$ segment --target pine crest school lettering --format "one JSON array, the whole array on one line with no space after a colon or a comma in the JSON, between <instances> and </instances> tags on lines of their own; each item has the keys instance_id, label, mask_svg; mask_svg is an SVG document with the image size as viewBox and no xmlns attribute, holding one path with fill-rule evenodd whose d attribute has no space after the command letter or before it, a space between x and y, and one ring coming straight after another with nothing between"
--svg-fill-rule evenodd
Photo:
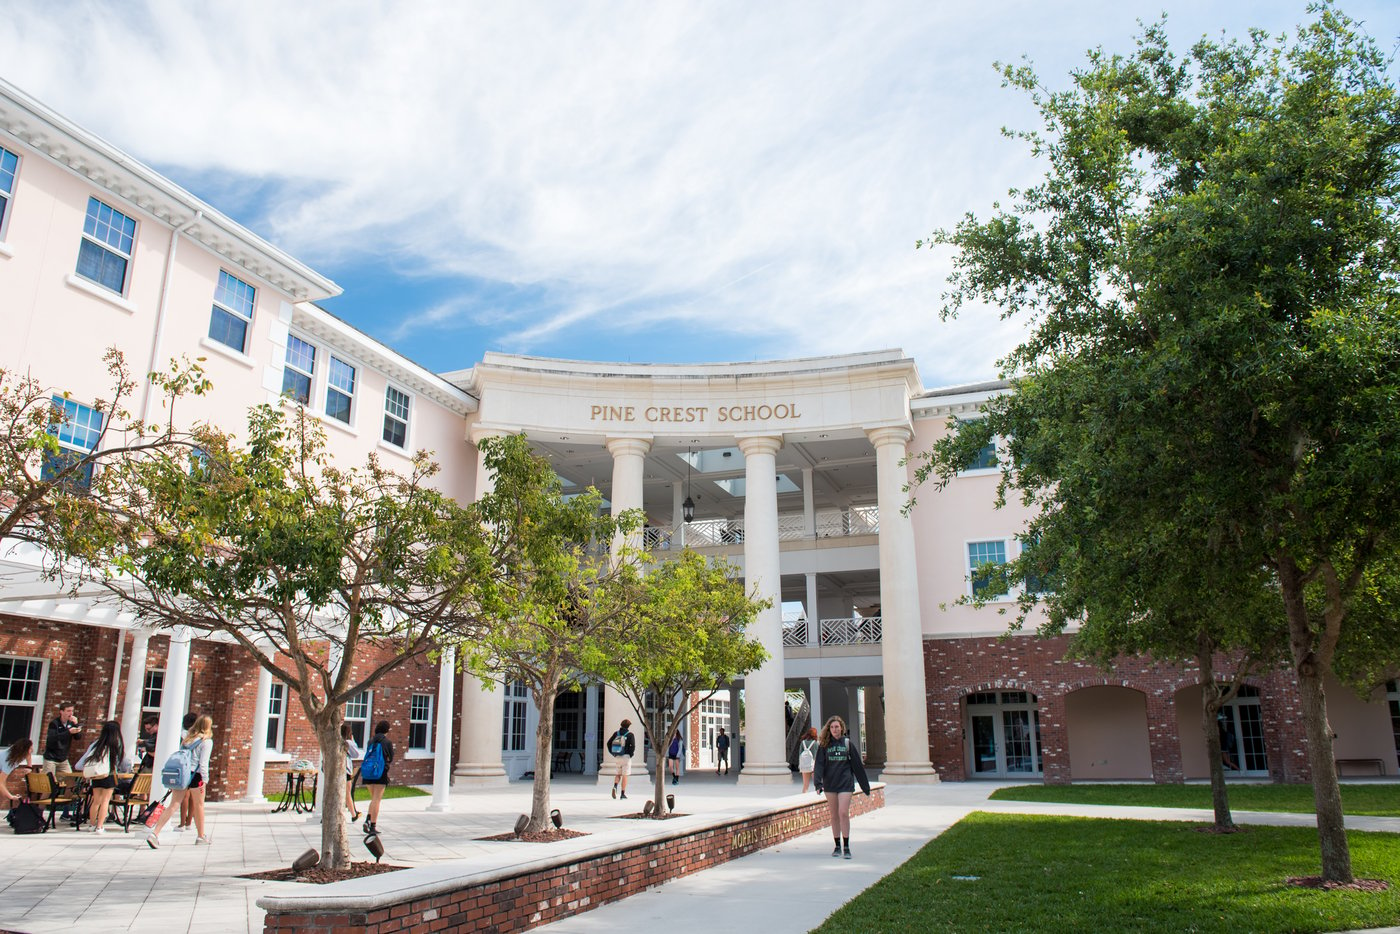
<instances>
[{"instance_id":1,"label":"pine crest school lettering","mask_svg":"<svg viewBox=\"0 0 1400 934\"><path fill-rule=\"evenodd\" d=\"M589 420L594 422L629 423L643 422L653 424L692 424L710 422L712 413L714 423L733 423L796 420L802 416L794 402L772 404L747 404L712 406L650 406L642 407L627 405L591 404Z\"/></svg>"}]
</instances>

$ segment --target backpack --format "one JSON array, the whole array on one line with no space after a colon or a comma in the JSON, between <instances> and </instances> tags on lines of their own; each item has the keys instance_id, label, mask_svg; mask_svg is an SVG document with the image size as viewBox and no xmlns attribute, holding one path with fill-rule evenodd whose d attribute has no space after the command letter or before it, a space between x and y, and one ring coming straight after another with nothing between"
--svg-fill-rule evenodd
<instances>
[{"instance_id":1,"label":"backpack","mask_svg":"<svg viewBox=\"0 0 1400 934\"><path fill-rule=\"evenodd\" d=\"M815 760L813 748L816 742L809 739L803 741L801 753L799 757L799 772L810 772L814 771L815 765Z\"/></svg>"},{"instance_id":2,"label":"backpack","mask_svg":"<svg viewBox=\"0 0 1400 934\"><path fill-rule=\"evenodd\" d=\"M615 756L620 756L624 754L625 750L625 741L619 732L615 732L610 739L608 747L611 754Z\"/></svg>"},{"instance_id":3,"label":"backpack","mask_svg":"<svg viewBox=\"0 0 1400 934\"><path fill-rule=\"evenodd\" d=\"M15 804L8 813L7 819L16 834L25 834L42 833L47 831L48 826L43 814L39 807L28 801L22 801Z\"/></svg>"},{"instance_id":4,"label":"backpack","mask_svg":"<svg viewBox=\"0 0 1400 934\"><path fill-rule=\"evenodd\" d=\"M377 741L372 741L367 748L360 770L362 780L373 782L382 780L386 771L386 763L382 744Z\"/></svg>"},{"instance_id":5,"label":"backpack","mask_svg":"<svg viewBox=\"0 0 1400 934\"><path fill-rule=\"evenodd\" d=\"M194 752L201 740L189 746L181 745L166 761L161 772L161 782L166 789L180 790L189 788L196 770L196 760Z\"/></svg>"}]
</instances>

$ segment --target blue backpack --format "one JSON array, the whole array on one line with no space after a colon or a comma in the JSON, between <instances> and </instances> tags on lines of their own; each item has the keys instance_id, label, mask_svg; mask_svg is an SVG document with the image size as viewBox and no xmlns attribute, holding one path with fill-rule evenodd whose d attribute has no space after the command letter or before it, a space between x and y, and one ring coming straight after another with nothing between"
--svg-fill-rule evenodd
<instances>
[{"instance_id":1,"label":"blue backpack","mask_svg":"<svg viewBox=\"0 0 1400 934\"><path fill-rule=\"evenodd\" d=\"M181 745L166 761L161 772L161 782L165 788L173 790L188 789L196 770L196 760L195 751L203 740L200 740L189 746Z\"/></svg>"},{"instance_id":2,"label":"blue backpack","mask_svg":"<svg viewBox=\"0 0 1400 934\"><path fill-rule=\"evenodd\" d=\"M367 750L360 769L361 778L366 781L378 781L383 779L386 769L386 763L382 744L377 741L372 741Z\"/></svg>"}]
</instances>

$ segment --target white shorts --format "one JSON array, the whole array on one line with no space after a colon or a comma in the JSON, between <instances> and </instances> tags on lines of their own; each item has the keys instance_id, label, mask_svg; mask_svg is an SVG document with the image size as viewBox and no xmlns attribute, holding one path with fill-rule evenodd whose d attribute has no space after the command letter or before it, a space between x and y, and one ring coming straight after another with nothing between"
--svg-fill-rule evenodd
<instances>
[{"instance_id":1,"label":"white shorts","mask_svg":"<svg viewBox=\"0 0 1400 934\"><path fill-rule=\"evenodd\" d=\"M629 776L632 764L632 757L625 755L613 756L616 767L615 775L619 778Z\"/></svg>"}]
</instances>

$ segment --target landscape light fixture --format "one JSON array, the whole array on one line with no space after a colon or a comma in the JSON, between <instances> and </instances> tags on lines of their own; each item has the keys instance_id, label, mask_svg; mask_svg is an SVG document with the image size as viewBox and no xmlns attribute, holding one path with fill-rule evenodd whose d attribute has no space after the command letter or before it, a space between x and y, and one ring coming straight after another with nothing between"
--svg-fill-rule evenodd
<instances>
[{"instance_id":1,"label":"landscape light fixture","mask_svg":"<svg viewBox=\"0 0 1400 934\"><path fill-rule=\"evenodd\" d=\"M364 843L369 852L375 857L376 864L378 863L384 854L385 850L378 833L374 832L364 836Z\"/></svg>"},{"instance_id":2,"label":"landscape light fixture","mask_svg":"<svg viewBox=\"0 0 1400 934\"><path fill-rule=\"evenodd\" d=\"M668 812L674 812L675 808L675 794L667 794L666 796L667 808Z\"/></svg>"},{"instance_id":3,"label":"landscape light fixture","mask_svg":"<svg viewBox=\"0 0 1400 934\"><path fill-rule=\"evenodd\" d=\"M686 497L682 504L683 516L684 522L688 524L692 522L694 517L694 502L691 496L691 473L692 451L689 447L687 450L687 470Z\"/></svg>"},{"instance_id":4,"label":"landscape light fixture","mask_svg":"<svg viewBox=\"0 0 1400 934\"><path fill-rule=\"evenodd\" d=\"M553 809L550 814L551 821L557 829L562 829L562 818L560 810L556 809Z\"/></svg>"},{"instance_id":5,"label":"landscape light fixture","mask_svg":"<svg viewBox=\"0 0 1400 934\"><path fill-rule=\"evenodd\" d=\"M313 848L307 850L297 857L292 864L291 868L294 873L300 873L308 870L314 868L319 865L320 859L319 852Z\"/></svg>"}]
</instances>

